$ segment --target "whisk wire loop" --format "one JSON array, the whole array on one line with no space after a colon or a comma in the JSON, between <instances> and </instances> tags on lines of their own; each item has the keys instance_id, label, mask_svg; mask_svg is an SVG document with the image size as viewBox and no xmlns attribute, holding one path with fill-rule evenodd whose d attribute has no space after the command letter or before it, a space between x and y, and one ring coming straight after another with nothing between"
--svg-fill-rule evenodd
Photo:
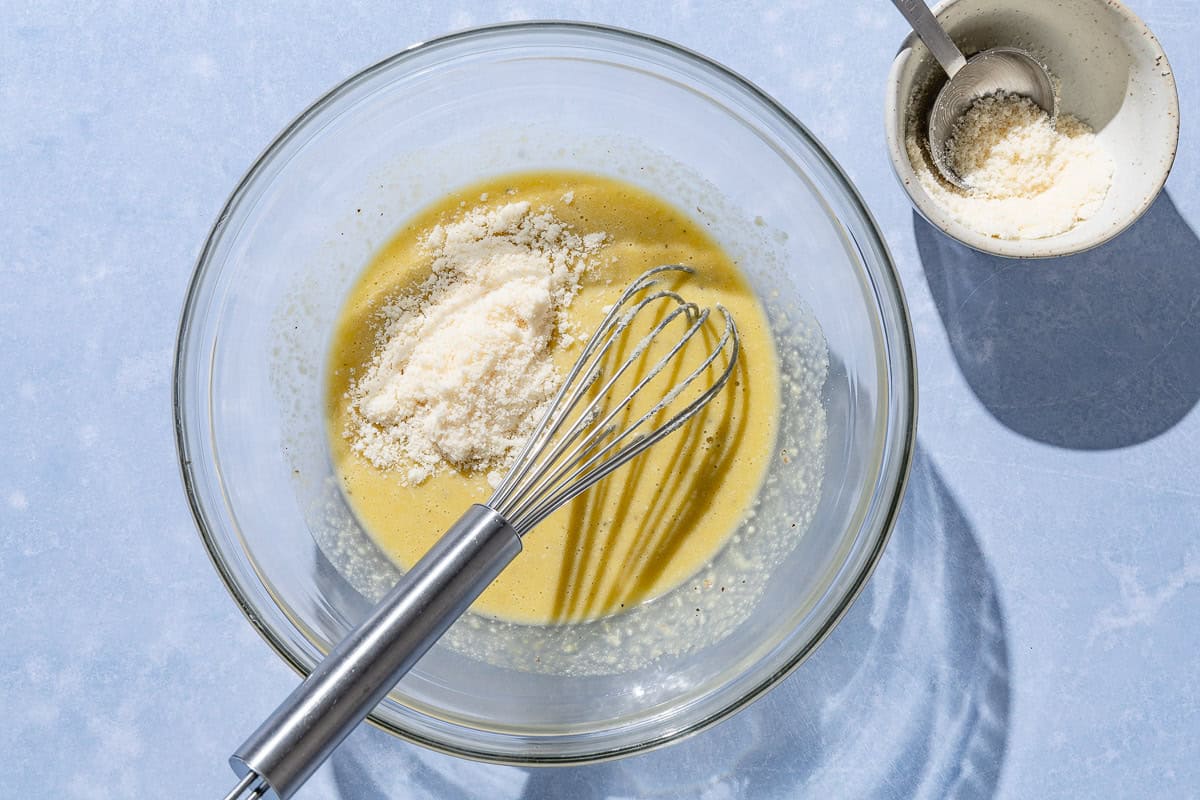
<instances>
[{"instance_id":1,"label":"whisk wire loop","mask_svg":"<svg viewBox=\"0 0 1200 800\"><path fill-rule=\"evenodd\" d=\"M519 532L533 528L561 506L586 490L641 453L678 429L694 416L716 396L727 383L733 372L740 347L740 341L736 326L727 310L718 306L726 321L726 327L717 345L702 364L698 367L665 398L598 453L581 466L564 482L561 488L513 525ZM724 350L727 344L730 348L730 360L717 380L683 409L652 431L638 435L606 461L599 461L637 427L661 411L689 385L699 378Z\"/></svg>"},{"instance_id":2,"label":"whisk wire loop","mask_svg":"<svg viewBox=\"0 0 1200 800\"><path fill-rule=\"evenodd\" d=\"M512 467L495 491L489 505L498 510L510 504L510 494L525 478L533 463L528 456L544 447L565 420L569 409L575 405L588 387L588 381L576 382L579 375L590 369L596 351L607 352L624 326L614 330L614 324L619 324L622 316L622 307L636 294L658 283L655 276L665 272L694 273L693 269L680 265L665 265L649 269L631 283L608 311L594 334L590 338L536 427L534 434L528 437L518 454ZM569 391L572 395L567 403L562 402ZM625 326L631 320L625 319Z\"/></svg>"},{"instance_id":3,"label":"whisk wire loop","mask_svg":"<svg viewBox=\"0 0 1200 800\"><path fill-rule=\"evenodd\" d=\"M549 514L675 430L697 414L728 382L738 358L740 343L737 327L728 311L719 305L725 326L715 345L684 379L676 383L634 421L622 428L615 421L630 408L639 394L674 362L710 319L710 309L701 309L670 289L660 289L639 297L658 283L657 276L672 271L691 273L690 267L669 265L648 270L632 283L612 307L590 339L511 468L487 505L503 515L521 536ZM682 317L688 326L616 402L612 396L619 380L665 335L665 330ZM613 368L614 348L638 316L666 301L674 304ZM684 407L653 429L643 432L644 427L675 402L725 353L728 363L715 381ZM593 396L585 402L588 392L595 389Z\"/></svg>"},{"instance_id":4,"label":"whisk wire loop","mask_svg":"<svg viewBox=\"0 0 1200 800\"><path fill-rule=\"evenodd\" d=\"M568 401L559 411L554 429L558 428L582 395L603 375L603 360L616 339L632 320L634 314L646 307L651 300L671 297L681 304L670 312L638 343L631 355L623 361L562 436L556 440L553 449L538 459L532 473L544 477L523 487L509 502L511 516L519 517L536 495L555 483L578 457L592 450L616 429L609 423L631 403L639 390L656 376L701 326L708 312L699 312L694 304L687 303L672 292L660 292L645 300L623 317L621 324L609 338L609 342L596 354L594 363ZM595 419L605 412L604 404L617 381L639 360L658 335L682 313L690 320L700 317L671 351L660 360L637 386L631 391L597 424ZM574 448L568 456L563 456L574 443ZM561 465L551 473L550 468L556 464ZM551 441L549 437L542 437L543 442ZM582 441L576 442L583 435Z\"/></svg>"}]
</instances>

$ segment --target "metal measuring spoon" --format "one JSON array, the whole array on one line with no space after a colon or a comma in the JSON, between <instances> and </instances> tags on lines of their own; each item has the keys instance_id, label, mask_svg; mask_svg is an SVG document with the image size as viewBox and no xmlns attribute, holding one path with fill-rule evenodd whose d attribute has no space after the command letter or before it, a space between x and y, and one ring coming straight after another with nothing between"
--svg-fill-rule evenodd
<instances>
[{"instance_id":1,"label":"metal measuring spoon","mask_svg":"<svg viewBox=\"0 0 1200 800\"><path fill-rule=\"evenodd\" d=\"M967 60L922 0L893 0L894 4L945 71L949 79L936 96L928 121L929 149L936 167L946 180L963 189L970 188L954 170L950 162L947 146L955 123L978 98L998 92L1011 93L1027 97L1048 113L1053 124L1057 116L1057 99L1050 76L1044 67L1026 51L1013 47L996 47L981 52Z\"/></svg>"}]
</instances>

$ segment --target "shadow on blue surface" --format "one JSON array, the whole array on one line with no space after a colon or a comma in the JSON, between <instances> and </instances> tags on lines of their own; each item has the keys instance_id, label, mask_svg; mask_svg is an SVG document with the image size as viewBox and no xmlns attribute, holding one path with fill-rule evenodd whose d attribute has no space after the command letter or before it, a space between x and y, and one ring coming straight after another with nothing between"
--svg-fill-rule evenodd
<instances>
[{"instance_id":1,"label":"shadow on blue surface","mask_svg":"<svg viewBox=\"0 0 1200 800\"><path fill-rule=\"evenodd\" d=\"M470 763L409 746L376 731L356 733L333 758L330 772L339 798L381 800L385 798L495 798L499 800L602 800L606 798L773 798L814 797L987 798L994 795L1005 753L1009 707L1008 661L1003 620L991 574L963 514L927 457L918 452L903 512L887 550L866 590L822 647L788 679L742 713L710 730L663 750L610 763L574 768L524 769Z\"/></svg>"},{"instance_id":2,"label":"shadow on blue surface","mask_svg":"<svg viewBox=\"0 0 1200 800\"><path fill-rule=\"evenodd\" d=\"M983 254L954 241L914 213L914 232L928 283L961 370L980 402L1003 424L1026 437L1062 447L1091 450L1116 448L1144 442L1170 429L1194 407L1200 394L1200 240L1164 192L1139 222L1112 242L1077 256L1025 262Z\"/></svg>"}]
</instances>

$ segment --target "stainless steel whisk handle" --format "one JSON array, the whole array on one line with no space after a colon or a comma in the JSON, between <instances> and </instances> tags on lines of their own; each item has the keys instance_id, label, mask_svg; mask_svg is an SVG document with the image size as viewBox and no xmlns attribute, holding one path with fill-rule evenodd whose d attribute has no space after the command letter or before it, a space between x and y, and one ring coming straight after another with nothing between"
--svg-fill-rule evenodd
<instances>
[{"instance_id":1,"label":"stainless steel whisk handle","mask_svg":"<svg viewBox=\"0 0 1200 800\"><path fill-rule=\"evenodd\" d=\"M228 798L290 797L515 557L522 549L519 535L500 514L485 505L473 505L379 603L366 620L346 636L314 670L238 749L229 761L241 781Z\"/></svg>"}]
</instances>

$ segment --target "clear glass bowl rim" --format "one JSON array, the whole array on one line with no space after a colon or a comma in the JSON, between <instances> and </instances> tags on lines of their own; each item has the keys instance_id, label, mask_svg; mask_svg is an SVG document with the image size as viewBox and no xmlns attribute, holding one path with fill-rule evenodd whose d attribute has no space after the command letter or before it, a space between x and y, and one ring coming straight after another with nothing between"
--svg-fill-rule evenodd
<instances>
[{"instance_id":1,"label":"clear glass bowl rim","mask_svg":"<svg viewBox=\"0 0 1200 800\"><path fill-rule=\"evenodd\" d=\"M902 378L902 386L890 385L878 491L882 490L885 504L867 557L818 635L800 645L781 668L760 678L723 707L693 723L645 741L584 756L538 753L519 758L451 745L394 725L372 713L366 721L400 738L447 754L488 762L521 765L581 764L609 760L658 748L704 730L749 705L790 674L825 640L860 594L882 554L898 516L915 449L917 416L916 355L907 303L894 262L871 212L839 164L803 123L755 84L717 61L668 40L624 28L589 22L557 20L534 20L472 27L417 43L354 74L320 97L284 128L250 166L229 197L208 234L185 295L174 356L173 405L177 453L184 490L204 547L227 590L252 626L282 660L304 678L309 670L244 592L207 521L190 456L188 411L183 400L187 384L188 340L213 253L235 208L288 141L327 106L375 75L411 59L471 40L487 41L497 37L530 32L595 35L633 43L701 69L710 78L761 103L775 119L812 149L849 204L858 225L853 233L843 217L838 219L861 254L864 243L854 234L861 234L881 265L880 274L864 269L882 313L890 308L897 318L891 329L881 317L881 325L888 348L888 375Z\"/></svg>"}]
</instances>

